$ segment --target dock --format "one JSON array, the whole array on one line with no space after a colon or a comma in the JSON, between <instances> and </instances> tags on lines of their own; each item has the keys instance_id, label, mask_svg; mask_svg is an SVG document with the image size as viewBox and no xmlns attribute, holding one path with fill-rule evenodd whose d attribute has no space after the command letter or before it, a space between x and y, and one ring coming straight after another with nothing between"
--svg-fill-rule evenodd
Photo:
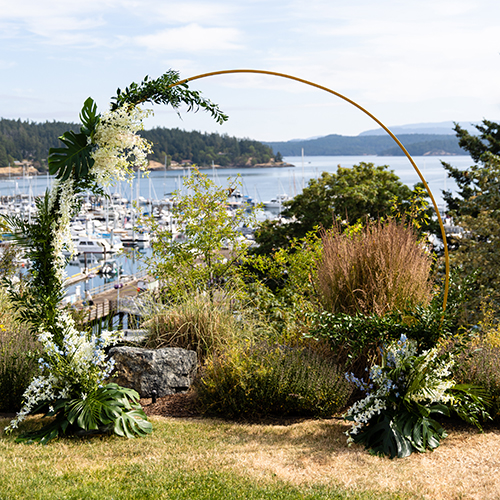
<instances>
[{"instance_id":1,"label":"dock","mask_svg":"<svg viewBox=\"0 0 500 500\"><path fill-rule=\"evenodd\" d=\"M99 321L108 318L112 318L117 315L127 315L140 316L140 310L134 305L134 300L138 295L137 286L138 282L146 277L146 273L144 272L133 277L125 283L121 282L122 287L115 290L115 282L102 285L89 290L94 304L91 306L87 305L81 300L74 303L73 306L77 311L82 311L82 319L83 323L90 323Z\"/></svg>"}]
</instances>

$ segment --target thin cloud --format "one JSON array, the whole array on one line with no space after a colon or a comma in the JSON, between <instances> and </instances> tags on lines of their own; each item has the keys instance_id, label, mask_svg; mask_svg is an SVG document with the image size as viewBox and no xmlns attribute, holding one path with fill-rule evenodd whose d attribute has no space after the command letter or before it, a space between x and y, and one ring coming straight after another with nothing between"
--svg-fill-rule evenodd
<instances>
[{"instance_id":1,"label":"thin cloud","mask_svg":"<svg viewBox=\"0 0 500 500\"><path fill-rule=\"evenodd\" d=\"M204 27L194 23L183 27L167 29L154 34L135 37L135 42L139 45L155 51L166 52L200 52L223 51L232 51L242 49L242 45L238 43L240 36L240 32L236 29L232 28L212 27Z\"/></svg>"}]
</instances>

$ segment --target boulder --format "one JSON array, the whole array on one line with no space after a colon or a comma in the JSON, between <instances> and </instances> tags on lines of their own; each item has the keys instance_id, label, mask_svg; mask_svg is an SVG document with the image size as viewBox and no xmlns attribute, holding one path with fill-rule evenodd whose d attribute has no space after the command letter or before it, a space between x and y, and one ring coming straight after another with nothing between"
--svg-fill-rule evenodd
<instances>
[{"instance_id":1,"label":"boulder","mask_svg":"<svg viewBox=\"0 0 500 500\"><path fill-rule=\"evenodd\" d=\"M142 398L150 398L154 395L153 391L157 391L155 396L160 397L188 390L196 374L197 362L197 352L178 348L147 349L136 347L113 347L109 352L110 357L115 360L115 367L109 381L124 387L131 388L137 391Z\"/></svg>"}]
</instances>

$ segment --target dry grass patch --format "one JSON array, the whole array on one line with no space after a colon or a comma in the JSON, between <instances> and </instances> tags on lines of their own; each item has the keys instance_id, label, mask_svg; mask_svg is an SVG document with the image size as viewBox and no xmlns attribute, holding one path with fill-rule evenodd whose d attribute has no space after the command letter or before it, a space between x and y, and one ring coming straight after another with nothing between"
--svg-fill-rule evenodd
<instances>
[{"instance_id":1,"label":"dry grass patch","mask_svg":"<svg viewBox=\"0 0 500 500\"><path fill-rule=\"evenodd\" d=\"M347 447L344 431L349 427L344 422L322 421L307 421L287 427L274 426L270 427L251 426L245 429L246 438L244 442L225 453L232 456L241 469L258 477L271 475L295 485L328 484L338 484L349 490L391 492L431 499L454 499L458 498L485 499L500 498L500 432L495 429L481 434L473 429L463 429L451 431L449 436L437 450L423 454L416 453L405 459L395 460L370 455L360 446Z\"/></svg>"},{"instance_id":2,"label":"dry grass patch","mask_svg":"<svg viewBox=\"0 0 500 500\"><path fill-rule=\"evenodd\" d=\"M153 417L154 435L141 439L127 440L115 437L59 440L47 446L30 446L14 444L13 438L2 436L0 442L0 482L24 484L28 477L33 486L48 488L71 479L75 481L97 481L104 485L142 478L150 484L150 488L160 488L173 472L197 476L211 471L263 485L279 486L285 484L304 492L317 488L339 487L350 498L366 498L396 495L401 498L456 499L500 499L500 431L493 428L482 434L466 427L453 429L437 450L398 460L372 456L359 446L348 447L344 433L349 426L341 420L307 420L285 425L241 424L208 419L178 419ZM2 428L8 421L0 421Z\"/></svg>"}]
</instances>

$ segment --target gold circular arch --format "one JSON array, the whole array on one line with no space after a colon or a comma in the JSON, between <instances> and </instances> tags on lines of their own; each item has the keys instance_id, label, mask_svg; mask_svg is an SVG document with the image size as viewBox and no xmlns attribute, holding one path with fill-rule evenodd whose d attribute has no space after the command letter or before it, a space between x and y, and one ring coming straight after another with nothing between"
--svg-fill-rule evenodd
<instances>
[{"instance_id":1,"label":"gold circular arch","mask_svg":"<svg viewBox=\"0 0 500 500\"><path fill-rule=\"evenodd\" d=\"M445 265L445 281L443 303L443 314L446 308L449 288L449 256L445 231L441 216L435 199L424 177L414 161L404 146L391 131L391 130L372 114L359 104L336 91L310 81L282 73L264 70L248 69L234 69L232 70L224 70L211 72L198 75L184 79L172 85L172 87L203 78L228 74L246 73L261 74L279 77L299 82L319 89L334 95L353 105L375 121L378 125L384 129L387 133L396 143L408 159L421 180L431 200L438 219L439 224L444 247Z\"/></svg>"}]
</instances>

